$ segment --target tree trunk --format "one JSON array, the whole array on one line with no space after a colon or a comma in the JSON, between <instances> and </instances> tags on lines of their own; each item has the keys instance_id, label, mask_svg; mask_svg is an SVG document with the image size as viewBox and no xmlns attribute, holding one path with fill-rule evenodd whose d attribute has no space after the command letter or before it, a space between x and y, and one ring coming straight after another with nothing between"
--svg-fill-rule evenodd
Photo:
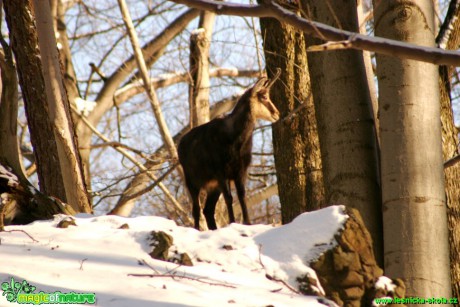
<instances>
[{"instance_id":1,"label":"tree trunk","mask_svg":"<svg viewBox=\"0 0 460 307\"><path fill-rule=\"evenodd\" d=\"M407 296L430 297L451 297L451 288L449 266L449 255L446 210L441 143L438 73L437 67L431 64L377 55L377 72L379 83L379 104L382 170L382 189L384 224L385 271L388 277L404 279L407 287ZM403 1L378 1L375 7L375 27L377 36L389 38L426 46L434 46L433 2L431 0Z\"/></svg>"},{"instance_id":2,"label":"tree trunk","mask_svg":"<svg viewBox=\"0 0 460 307\"><path fill-rule=\"evenodd\" d=\"M20 158L17 133L18 99L18 84L15 66L14 65L11 50L9 46L2 46L3 50L0 54L0 61L1 79L0 90L1 94L0 109L0 164L2 164L12 168L13 172L17 174L22 180L26 179Z\"/></svg>"},{"instance_id":3,"label":"tree trunk","mask_svg":"<svg viewBox=\"0 0 460 307\"><path fill-rule=\"evenodd\" d=\"M343 50L341 51L317 52L308 53L308 57L313 96L315 106L321 150L327 204L342 204L358 209L374 241L374 248L377 261L381 264L383 251L382 246L382 221L378 151L371 100L362 52L354 50ZM303 4L306 12L311 12L313 20L354 32L359 32L356 1L348 1L334 2L331 8L329 1L317 0L304 0ZM310 39L309 45L323 43L316 39Z\"/></svg>"},{"instance_id":4,"label":"tree trunk","mask_svg":"<svg viewBox=\"0 0 460 307\"><path fill-rule=\"evenodd\" d=\"M209 65L209 52L215 14L210 12L202 12L201 15L198 29L192 32L190 39L190 69L191 81L189 85L190 124L191 128L201 125L209 121L210 117L209 112L209 94L210 88Z\"/></svg>"},{"instance_id":5,"label":"tree trunk","mask_svg":"<svg viewBox=\"0 0 460 307\"><path fill-rule=\"evenodd\" d=\"M271 93L272 100L280 112L282 120L273 125L273 139L274 153L281 208L282 222L287 223L303 212L319 209L324 203L324 191L321 162L315 115L311 94L310 81L308 70L305 40L303 33L288 25L282 24L273 19L260 18L267 70L269 78L278 66L283 72L278 81L274 84Z\"/></svg>"},{"instance_id":6,"label":"tree trunk","mask_svg":"<svg viewBox=\"0 0 460 307\"><path fill-rule=\"evenodd\" d=\"M22 93L24 100L27 119L36 163L40 189L44 193L56 197L65 202L67 201L65 189L62 178L62 173L55 139L53 129L49 121L45 86L45 82L42 73L42 65L38 45L38 39L31 5L29 0L3 0L5 12L5 16L10 33L10 37L12 49L15 56Z\"/></svg>"},{"instance_id":7,"label":"tree trunk","mask_svg":"<svg viewBox=\"0 0 460 307\"><path fill-rule=\"evenodd\" d=\"M444 168L445 183L445 187L447 199L447 209L449 237L451 269L452 297L460 297L460 163ZM444 66L440 68L440 77L439 81L440 85L441 112L443 156L444 162L459 155L459 131L455 126L450 94L451 90L450 82L453 70L453 68ZM460 47L460 10L457 4L457 8L451 13L457 18L452 18L453 22L447 21L447 25L449 25L452 30L447 37L447 42L444 42L446 49L455 50ZM439 44L443 45L441 40Z\"/></svg>"},{"instance_id":8,"label":"tree trunk","mask_svg":"<svg viewBox=\"0 0 460 307\"><path fill-rule=\"evenodd\" d=\"M53 129L57 147L60 166L63 171L62 178L65 189L67 203L72 206L76 212L84 212L88 213L92 212L81 166L77 144L77 140L70 114L68 97L65 90L59 63L59 56L55 36L49 3L49 0L33 0L33 6L36 19L38 39L44 79L45 83L46 98L49 120Z\"/></svg>"}]
</instances>

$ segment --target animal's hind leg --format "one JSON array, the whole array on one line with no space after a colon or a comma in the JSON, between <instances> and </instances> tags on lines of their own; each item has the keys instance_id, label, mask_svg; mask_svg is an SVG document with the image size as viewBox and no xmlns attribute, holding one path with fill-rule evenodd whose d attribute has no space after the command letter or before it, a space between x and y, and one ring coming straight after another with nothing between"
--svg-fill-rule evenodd
<instances>
[{"instance_id":1,"label":"animal's hind leg","mask_svg":"<svg viewBox=\"0 0 460 307\"><path fill-rule=\"evenodd\" d=\"M201 211L199 199L200 189L196 189L196 188L190 185L187 185L192 201L193 208L192 206L192 213L194 220L194 228L198 230L199 230L200 219L200 215Z\"/></svg>"},{"instance_id":2,"label":"animal's hind leg","mask_svg":"<svg viewBox=\"0 0 460 307\"><path fill-rule=\"evenodd\" d=\"M205 206L203 211L206 219L207 225L210 230L214 230L218 228L217 227L215 219L215 212L216 204L221 194L221 193L220 189L216 189L214 190L208 191Z\"/></svg>"},{"instance_id":3,"label":"animal's hind leg","mask_svg":"<svg viewBox=\"0 0 460 307\"><path fill-rule=\"evenodd\" d=\"M234 223L235 221L234 213L232 203L233 205L233 198L231 193L230 182L229 180L225 180L227 181L220 182L219 185L221 187L224 197L226 204L229 217L229 223Z\"/></svg>"}]
</instances>

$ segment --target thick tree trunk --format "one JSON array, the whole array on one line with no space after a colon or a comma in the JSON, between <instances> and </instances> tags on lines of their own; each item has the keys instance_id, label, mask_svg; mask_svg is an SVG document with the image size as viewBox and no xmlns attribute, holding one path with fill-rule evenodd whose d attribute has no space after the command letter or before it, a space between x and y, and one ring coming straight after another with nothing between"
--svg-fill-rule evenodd
<instances>
[{"instance_id":1,"label":"thick tree trunk","mask_svg":"<svg viewBox=\"0 0 460 307\"><path fill-rule=\"evenodd\" d=\"M431 64L377 55L377 71L379 83L379 104L382 170L382 188L384 225L385 273L392 278L403 278L407 287L407 296L430 297L451 297L451 287L449 267L449 252L441 142L438 73L437 67ZM433 2L431 0L407 1L402 2L395 1L379 1L375 8L375 23L376 35L421 45L434 46Z\"/></svg>"},{"instance_id":2,"label":"thick tree trunk","mask_svg":"<svg viewBox=\"0 0 460 307\"><path fill-rule=\"evenodd\" d=\"M375 254L378 262L382 264L382 220L379 169L378 151L372 107L362 52L354 50L337 51L308 53L308 57L313 96L315 106L321 150L327 204L342 204L358 209L374 241ZM356 1L342 1L329 5L330 1L316 0L304 0L303 4L306 12L311 12L314 20L350 31L359 32ZM309 45L321 43L321 41L310 39Z\"/></svg>"},{"instance_id":3,"label":"thick tree trunk","mask_svg":"<svg viewBox=\"0 0 460 307\"><path fill-rule=\"evenodd\" d=\"M10 37L12 49L15 56L22 93L24 100L29 129L36 162L40 189L44 193L58 198L63 201L67 201L65 189L62 178L62 173L55 139L53 129L49 121L45 86L45 82L42 73L42 65L38 45L38 39L32 9L29 0L3 0L5 12L5 16L10 33Z\"/></svg>"},{"instance_id":4,"label":"thick tree trunk","mask_svg":"<svg viewBox=\"0 0 460 307\"><path fill-rule=\"evenodd\" d=\"M65 189L67 203L71 205L76 212L84 212L88 213L92 212L86 187L83 173L76 144L78 144L70 114L68 98L65 89L59 62L59 56L53 26L49 0L33 0L33 6L36 19L38 39L44 79L45 83L46 98L49 120L53 129L58 152L59 163L63 171L62 178Z\"/></svg>"},{"instance_id":5,"label":"thick tree trunk","mask_svg":"<svg viewBox=\"0 0 460 307\"><path fill-rule=\"evenodd\" d=\"M280 112L282 120L273 125L273 135L274 153L281 206L282 222L287 223L303 212L319 209L324 203L324 191L321 161L314 108L311 96L310 81L308 70L305 40L303 33L290 26L281 24L275 19L260 19L267 67L267 72L270 77L277 67L281 68L282 73L279 80L274 84L271 94L272 100Z\"/></svg>"},{"instance_id":6,"label":"thick tree trunk","mask_svg":"<svg viewBox=\"0 0 460 307\"><path fill-rule=\"evenodd\" d=\"M0 164L6 165L12 168L13 172L17 174L22 180L26 179L20 159L17 132L18 100L18 82L15 67L13 61L11 49L7 46L3 46L3 50L0 54L0 61L1 79L0 90L1 94L0 109Z\"/></svg>"},{"instance_id":7,"label":"thick tree trunk","mask_svg":"<svg viewBox=\"0 0 460 307\"><path fill-rule=\"evenodd\" d=\"M460 297L460 162L444 169L445 181L445 187L447 199L447 209L449 237L451 269L452 293L452 297ZM443 67L440 67L440 77L439 81L440 85L441 112L443 159L446 161L460 154L459 145L459 131L455 126L450 94L451 88L450 83L453 67ZM444 42L446 49L453 50L460 48L460 9L457 7L452 13L456 18L452 24L449 22L452 30L448 36L447 43Z\"/></svg>"}]
</instances>

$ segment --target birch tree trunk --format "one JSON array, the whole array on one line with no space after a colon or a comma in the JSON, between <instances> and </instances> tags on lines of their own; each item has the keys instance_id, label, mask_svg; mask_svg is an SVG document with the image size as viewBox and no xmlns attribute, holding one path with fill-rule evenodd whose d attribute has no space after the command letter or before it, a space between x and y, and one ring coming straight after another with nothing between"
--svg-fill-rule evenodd
<instances>
[{"instance_id":1,"label":"birch tree trunk","mask_svg":"<svg viewBox=\"0 0 460 307\"><path fill-rule=\"evenodd\" d=\"M282 222L287 223L303 212L319 209L324 203L324 190L321 160L314 108L311 93L304 34L291 26L280 23L276 20L263 18L260 20L267 68L267 72L269 76L279 67L282 71L280 78L273 86L271 93L272 100L280 112L283 119L273 125L273 137L274 153L281 208Z\"/></svg>"},{"instance_id":2,"label":"birch tree trunk","mask_svg":"<svg viewBox=\"0 0 460 307\"><path fill-rule=\"evenodd\" d=\"M406 296L433 297L451 297L448 238L441 143L441 133L439 100L438 71L435 65L385 56L377 55L377 72L379 83L379 102L382 172L382 183L384 223L384 250L385 274L392 278L403 278L407 287ZM432 0L404 1L391 0L375 2L375 35L426 46L434 46L434 9Z\"/></svg>"},{"instance_id":3,"label":"birch tree trunk","mask_svg":"<svg viewBox=\"0 0 460 307\"><path fill-rule=\"evenodd\" d=\"M374 241L374 249L377 261L382 264L382 219L378 151L372 107L363 56L362 52L354 50L341 50L326 52L314 52L308 53L308 60L320 142L326 198L326 204L342 204L358 209ZM345 30L359 32L356 1L341 1L329 6L329 1L317 0L303 0L304 12L311 12L313 20L337 27ZM312 45L324 42L314 39L310 39L307 44Z\"/></svg>"}]
</instances>

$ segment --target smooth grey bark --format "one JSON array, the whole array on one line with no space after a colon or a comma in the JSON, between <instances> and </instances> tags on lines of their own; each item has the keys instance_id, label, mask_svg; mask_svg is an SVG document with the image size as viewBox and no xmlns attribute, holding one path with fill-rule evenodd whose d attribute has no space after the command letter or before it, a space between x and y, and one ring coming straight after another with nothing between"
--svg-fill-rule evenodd
<instances>
[{"instance_id":1,"label":"smooth grey bark","mask_svg":"<svg viewBox=\"0 0 460 307\"><path fill-rule=\"evenodd\" d=\"M382 222L378 150L371 100L362 52L353 50L338 50L340 51L308 53L308 60L319 135L325 187L326 201L328 205L341 204L358 209L374 241L374 249L377 261L382 264ZM328 1L318 0L304 0L302 4L305 12L311 12L313 20L354 32L359 32L356 1L343 1L328 5ZM309 38L306 43L313 45L321 43L318 39Z\"/></svg>"},{"instance_id":2,"label":"smooth grey bark","mask_svg":"<svg viewBox=\"0 0 460 307\"><path fill-rule=\"evenodd\" d=\"M403 278L407 287L406 296L431 297L451 297L448 237L441 142L440 105L438 79L438 68L431 64L377 55L377 71L379 91L379 105L381 148L382 193L384 221L384 250L385 274L392 278ZM388 38L431 47L435 46L433 17L434 9L432 0L402 1L379 1L375 8L375 23L376 35Z\"/></svg>"}]
</instances>

